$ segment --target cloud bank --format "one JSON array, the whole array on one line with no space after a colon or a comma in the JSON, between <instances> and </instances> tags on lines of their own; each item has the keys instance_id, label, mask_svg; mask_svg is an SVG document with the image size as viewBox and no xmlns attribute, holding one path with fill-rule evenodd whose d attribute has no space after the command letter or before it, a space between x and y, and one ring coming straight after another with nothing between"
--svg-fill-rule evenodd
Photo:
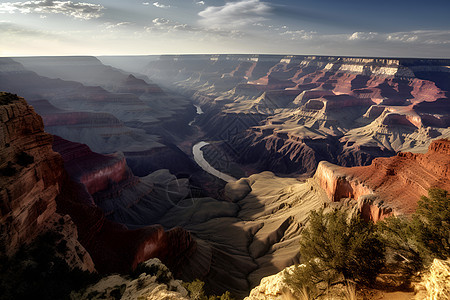
<instances>
[{"instance_id":1,"label":"cloud bank","mask_svg":"<svg viewBox=\"0 0 450 300\"><path fill-rule=\"evenodd\" d=\"M0 13L17 13L28 14L32 13L41 14L61 14L72 17L76 19L81 19L85 20L99 18L102 14L103 6L90 3L66 1L38 0L37 1L15 2L0 3Z\"/></svg>"},{"instance_id":2,"label":"cloud bank","mask_svg":"<svg viewBox=\"0 0 450 300\"><path fill-rule=\"evenodd\" d=\"M197 14L201 17L200 24L206 27L217 28L238 28L247 26L251 24L267 20L267 16L271 13L272 9L269 3L258 1L260 0L242 0L235 2L229 2L222 6L210 6Z\"/></svg>"}]
</instances>

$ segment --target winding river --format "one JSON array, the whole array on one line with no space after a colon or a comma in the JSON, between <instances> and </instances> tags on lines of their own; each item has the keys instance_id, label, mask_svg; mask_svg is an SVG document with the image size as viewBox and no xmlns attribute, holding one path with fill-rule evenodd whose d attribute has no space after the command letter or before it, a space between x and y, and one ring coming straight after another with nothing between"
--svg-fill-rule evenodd
<instances>
[{"instance_id":1,"label":"winding river","mask_svg":"<svg viewBox=\"0 0 450 300\"><path fill-rule=\"evenodd\" d=\"M194 158L195 162L205 171L210 174L225 181L226 182L232 182L238 180L233 177L227 174L221 172L216 169L209 164L204 157L203 152L201 148L209 144L210 143L203 141L199 142L193 146L192 151ZM197 114L199 115L204 113L200 106L196 105L195 106L197 109ZM188 124L192 126L195 120L195 119Z\"/></svg>"}]
</instances>

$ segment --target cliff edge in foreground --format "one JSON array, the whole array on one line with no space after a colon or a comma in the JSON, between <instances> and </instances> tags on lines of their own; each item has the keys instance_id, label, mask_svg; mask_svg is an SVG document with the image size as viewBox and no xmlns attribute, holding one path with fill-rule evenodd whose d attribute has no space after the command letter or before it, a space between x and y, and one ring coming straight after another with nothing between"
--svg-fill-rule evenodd
<instances>
[{"instance_id":1,"label":"cliff edge in foreground","mask_svg":"<svg viewBox=\"0 0 450 300\"><path fill-rule=\"evenodd\" d=\"M91 258L84 248L77 240L78 234L77 229L68 215L64 217L56 212L57 207L56 200L61 191L64 172L62 159L58 154L52 151L52 136L44 131L44 127L41 117L35 113L33 108L27 105L25 100L15 95L1 92L0 97L0 221L2 239L7 254L13 254L22 245L30 242L38 235L48 231L55 231L61 233L70 250L65 258L70 266L92 271L95 269Z\"/></svg>"}]
</instances>

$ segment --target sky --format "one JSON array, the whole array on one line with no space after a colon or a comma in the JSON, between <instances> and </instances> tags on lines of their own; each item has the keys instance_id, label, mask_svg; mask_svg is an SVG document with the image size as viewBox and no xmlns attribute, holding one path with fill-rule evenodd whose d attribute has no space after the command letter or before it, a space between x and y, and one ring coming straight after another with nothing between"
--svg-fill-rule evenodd
<instances>
[{"instance_id":1,"label":"sky","mask_svg":"<svg viewBox=\"0 0 450 300\"><path fill-rule=\"evenodd\" d=\"M0 56L69 55L131 55L236 53L240 54L333 55L391 57L421 57L450 58L450 0L287 0L273 1L251 0L139 0L108 0L54 1L50 0L0 1Z\"/></svg>"}]
</instances>

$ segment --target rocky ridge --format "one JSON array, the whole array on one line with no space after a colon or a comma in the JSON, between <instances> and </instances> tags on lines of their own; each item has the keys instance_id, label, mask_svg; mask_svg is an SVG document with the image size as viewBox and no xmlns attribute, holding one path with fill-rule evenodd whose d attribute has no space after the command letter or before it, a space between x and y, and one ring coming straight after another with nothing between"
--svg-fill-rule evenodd
<instances>
[{"instance_id":1,"label":"rocky ridge","mask_svg":"<svg viewBox=\"0 0 450 300\"><path fill-rule=\"evenodd\" d=\"M381 156L388 157L402 151L425 152L432 139L450 137L449 126L448 96L450 87L442 78L450 78L449 60L353 58L340 57L255 55L196 55L190 56L161 56L159 60L150 62L145 72L150 77L163 83L193 98L206 112L197 122L205 131L210 139L224 142L222 150L239 162L259 171L270 170L279 173L302 173L313 174L319 162L325 160L343 166L369 165L374 158Z\"/></svg>"},{"instance_id":2,"label":"rocky ridge","mask_svg":"<svg viewBox=\"0 0 450 300\"><path fill-rule=\"evenodd\" d=\"M28 66L39 73L31 71L13 59L5 58L0 59L0 89L24 96L43 118L47 131L72 141L87 144L96 152L102 153L123 152L133 162L138 158L148 162L137 167L135 171L146 175L155 170L149 162L155 152L170 151L187 165L190 159L182 152L172 151L173 145L181 140L193 130L188 125L195 115L195 108L187 98L178 95L164 93L157 85L125 72L102 65L96 58L79 57L75 58L47 58L52 62L47 65L44 58L33 58L25 59ZM48 78L44 75L82 81L85 85L79 82ZM135 168L136 163L132 163L130 167ZM154 160L160 160L157 154Z\"/></svg>"},{"instance_id":3,"label":"rocky ridge","mask_svg":"<svg viewBox=\"0 0 450 300\"><path fill-rule=\"evenodd\" d=\"M378 221L392 214L410 214L414 212L421 195L426 196L429 188L438 187L446 190L450 190L450 140L445 139L432 141L426 154L416 154L405 152L400 153L396 156L388 158L377 158L373 160L371 165L362 167L345 168L326 162L320 162L314 177L325 191L331 201L339 201L343 198L350 198L356 200L363 217L368 220Z\"/></svg>"},{"instance_id":4,"label":"rocky ridge","mask_svg":"<svg viewBox=\"0 0 450 300\"><path fill-rule=\"evenodd\" d=\"M96 195L99 189L106 188L98 183L122 182L124 173L104 172L110 167L128 171L124 164L124 160L92 153L86 146L65 143L57 137L56 142L59 146L59 150L63 149L65 161L52 149L53 137L44 131L42 119L24 99L11 94L2 93L0 110L2 119L1 136L1 182L0 191L2 207L1 213L2 237L9 253L14 253L20 245L30 242L34 237L41 233L54 230L61 233L70 249L79 249L70 257L65 257L71 266L91 271L95 268L101 272L122 272L127 271L151 257L159 257L172 268L176 270L195 247L195 243L188 233L179 227L166 232L161 226L143 226L139 229L130 230L123 225L110 221L95 203L90 192ZM70 179L64 168L66 161L74 179ZM93 159L97 164L81 159L84 156ZM74 161L67 158L78 159L79 165L70 165ZM95 169L103 163L103 170ZM86 172L79 172L82 167Z\"/></svg>"},{"instance_id":5,"label":"rocky ridge","mask_svg":"<svg viewBox=\"0 0 450 300\"><path fill-rule=\"evenodd\" d=\"M30 242L38 235L48 231L56 231L61 233L66 241L70 250L65 258L70 266L91 271L95 268L91 258L84 248L77 240L78 230L68 215L64 216L57 213L57 198L63 189L61 179L65 174L61 157L56 153L52 151L52 136L44 131L42 120L26 102L23 98L1 92L0 97L0 116L1 120L0 135L0 178L1 214L0 219L2 238L6 249L6 253L10 255L16 252L20 246Z\"/></svg>"}]
</instances>

